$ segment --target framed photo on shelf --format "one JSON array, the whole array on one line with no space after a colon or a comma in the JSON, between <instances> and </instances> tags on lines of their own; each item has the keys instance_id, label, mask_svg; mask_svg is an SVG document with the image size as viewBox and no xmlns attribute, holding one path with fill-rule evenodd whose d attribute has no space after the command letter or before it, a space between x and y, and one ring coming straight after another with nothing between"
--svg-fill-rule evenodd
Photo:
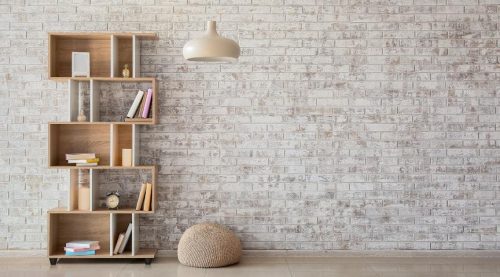
<instances>
[{"instance_id":1,"label":"framed photo on shelf","mask_svg":"<svg viewBox=\"0 0 500 277\"><path fill-rule=\"evenodd\" d=\"M72 52L72 77L90 77L90 53L88 52Z\"/></svg>"}]
</instances>

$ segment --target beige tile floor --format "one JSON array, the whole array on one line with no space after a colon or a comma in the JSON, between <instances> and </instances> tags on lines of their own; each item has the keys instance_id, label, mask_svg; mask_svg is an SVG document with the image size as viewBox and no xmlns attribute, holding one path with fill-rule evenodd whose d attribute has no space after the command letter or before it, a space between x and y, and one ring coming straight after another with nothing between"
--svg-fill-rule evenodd
<instances>
[{"instance_id":1,"label":"beige tile floor","mask_svg":"<svg viewBox=\"0 0 500 277\"><path fill-rule=\"evenodd\" d=\"M500 258L345 258L323 257L244 257L240 263L229 267L214 269L201 269L186 267L179 264L175 258L157 258L151 266L147 266L141 261L127 260L87 261L62 260L57 266L50 266L47 258L0 258L0 277L19 277L58 276L71 277L109 277L122 276L126 277L159 276L166 277L175 276L196 277L200 276L211 277L235 277L239 276L248 277L328 277L360 277L364 276L385 277L476 277L500 277Z\"/></svg>"}]
</instances>

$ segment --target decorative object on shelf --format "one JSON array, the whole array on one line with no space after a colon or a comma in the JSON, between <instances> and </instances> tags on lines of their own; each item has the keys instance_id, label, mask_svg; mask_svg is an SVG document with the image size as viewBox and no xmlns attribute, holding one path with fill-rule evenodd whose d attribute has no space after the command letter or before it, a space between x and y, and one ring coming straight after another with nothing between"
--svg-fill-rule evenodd
<instances>
[{"instance_id":1,"label":"decorative object on shelf","mask_svg":"<svg viewBox=\"0 0 500 277\"><path fill-rule=\"evenodd\" d=\"M240 55L240 47L235 41L219 36L216 29L216 21L207 21L207 30L201 38L191 40L186 43L183 48L183 55L186 60L192 61L215 62L236 62Z\"/></svg>"},{"instance_id":2,"label":"decorative object on shelf","mask_svg":"<svg viewBox=\"0 0 500 277\"><path fill-rule=\"evenodd\" d=\"M89 170L79 170L78 175L78 210L87 211L91 210L90 209L90 195Z\"/></svg>"},{"instance_id":3,"label":"decorative object on shelf","mask_svg":"<svg viewBox=\"0 0 500 277\"><path fill-rule=\"evenodd\" d=\"M88 52L72 52L72 77L90 77L90 53Z\"/></svg>"},{"instance_id":4,"label":"decorative object on shelf","mask_svg":"<svg viewBox=\"0 0 500 277\"><path fill-rule=\"evenodd\" d=\"M122 166L126 166L128 167L132 166L132 149L124 149L126 148L122 149Z\"/></svg>"},{"instance_id":5,"label":"decorative object on shelf","mask_svg":"<svg viewBox=\"0 0 500 277\"><path fill-rule=\"evenodd\" d=\"M122 75L124 78L128 78L130 77L130 73L129 66L128 64L125 64L123 69L122 71Z\"/></svg>"},{"instance_id":6,"label":"decorative object on shelf","mask_svg":"<svg viewBox=\"0 0 500 277\"><path fill-rule=\"evenodd\" d=\"M233 264L238 263L241 257L241 242L231 230L221 225L213 223L205 223L192 226L185 231L180 240L178 246L178 258L180 263L187 266L206 268L227 266Z\"/></svg>"},{"instance_id":7,"label":"decorative object on shelf","mask_svg":"<svg viewBox=\"0 0 500 277\"><path fill-rule=\"evenodd\" d=\"M87 118L84 113L83 108L83 93L81 89L79 89L78 96L78 105L79 113L77 117L77 121L79 122L83 122L87 121Z\"/></svg>"},{"instance_id":8,"label":"decorative object on shelf","mask_svg":"<svg viewBox=\"0 0 500 277\"><path fill-rule=\"evenodd\" d=\"M106 199L105 203L108 209L117 209L119 205L120 199L120 194L116 191L114 192L110 192L106 194Z\"/></svg>"}]
</instances>

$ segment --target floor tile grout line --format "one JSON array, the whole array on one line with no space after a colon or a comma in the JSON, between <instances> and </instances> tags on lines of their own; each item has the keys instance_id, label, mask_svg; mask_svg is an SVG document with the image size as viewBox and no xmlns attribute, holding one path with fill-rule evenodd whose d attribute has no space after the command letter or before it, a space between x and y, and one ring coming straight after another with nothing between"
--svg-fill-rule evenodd
<instances>
[{"instance_id":1,"label":"floor tile grout line","mask_svg":"<svg viewBox=\"0 0 500 277\"><path fill-rule=\"evenodd\" d=\"M287 265L288 270L289 274L290 277L293 277L293 274L290 266L288 257L286 255L284 258Z\"/></svg>"}]
</instances>

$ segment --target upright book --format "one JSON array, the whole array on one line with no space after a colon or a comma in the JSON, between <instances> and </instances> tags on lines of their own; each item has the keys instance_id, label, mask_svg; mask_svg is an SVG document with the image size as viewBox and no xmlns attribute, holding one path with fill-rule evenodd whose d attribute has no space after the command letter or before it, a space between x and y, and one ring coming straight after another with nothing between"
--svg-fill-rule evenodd
<instances>
[{"instance_id":1,"label":"upright book","mask_svg":"<svg viewBox=\"0 0 500 277\"><path fill-rule=\"evenodd\" d=\"M120 233L117 240L116 244L114 248L113 254L115 254L115 255L119 253L119 250L123 241L125 234L126 233Z\"/></svg>"},{"instance_id":2,"label":"upright book","mask_svg":"<svg viewBox=\"0 0 500 277\"><path fill-rule=\"evenodd\" d=\"M152 190L152 185L151 183L147 183L145 196L144 199L144 206L143 210L145 211L149 211L151 206Z\"/></svg>"},{"instance_id":3,"label":"upright book","mask_svg":"<svg viewBox=\"0 0 500 277\"><path fill-rule=\"evenodd\" d=\"M146 183L142 183L141 188L139 195L139 197L136 206L136 210L138 211L142 210L142 208L146 191L147 184Z\"/></svg>"},{"instance_id":4,"label":"upright book","mask_svg":"<svg viewBox=\"0 0 500 277\"><path fill-rule=\"evenodd\" d=\"M141 90L140 89L136 96L127 114L128 119L129 118L133 118L135 114L136 113L139 106L144 95L144 92Z\"/></svg>"},{"instance_id":5,"label":"upright book","mask_svg":"<svg viewBox=\"0 0 500 277\"><path fill-rule=\"evenodd\" d=\"M153 91L150 87L147 92L146 100L145 101L144 110L143 108L141 117L143 118L147 118L149 117L149 113L150 109L152 103Z\"/></svg>"},{"instance_id":6,"label":"upright book","mask_svg":"<svg viewBox=\"0 0 500 277\"><path fill-rule=\"evenodd\" d=\"M118 253L121 254L123 253L128 242L130 238L132 231L132 223L129 223L128 227L125 233L122 243L121 242L120 247Z\"/></svg>"}]
</instances>

